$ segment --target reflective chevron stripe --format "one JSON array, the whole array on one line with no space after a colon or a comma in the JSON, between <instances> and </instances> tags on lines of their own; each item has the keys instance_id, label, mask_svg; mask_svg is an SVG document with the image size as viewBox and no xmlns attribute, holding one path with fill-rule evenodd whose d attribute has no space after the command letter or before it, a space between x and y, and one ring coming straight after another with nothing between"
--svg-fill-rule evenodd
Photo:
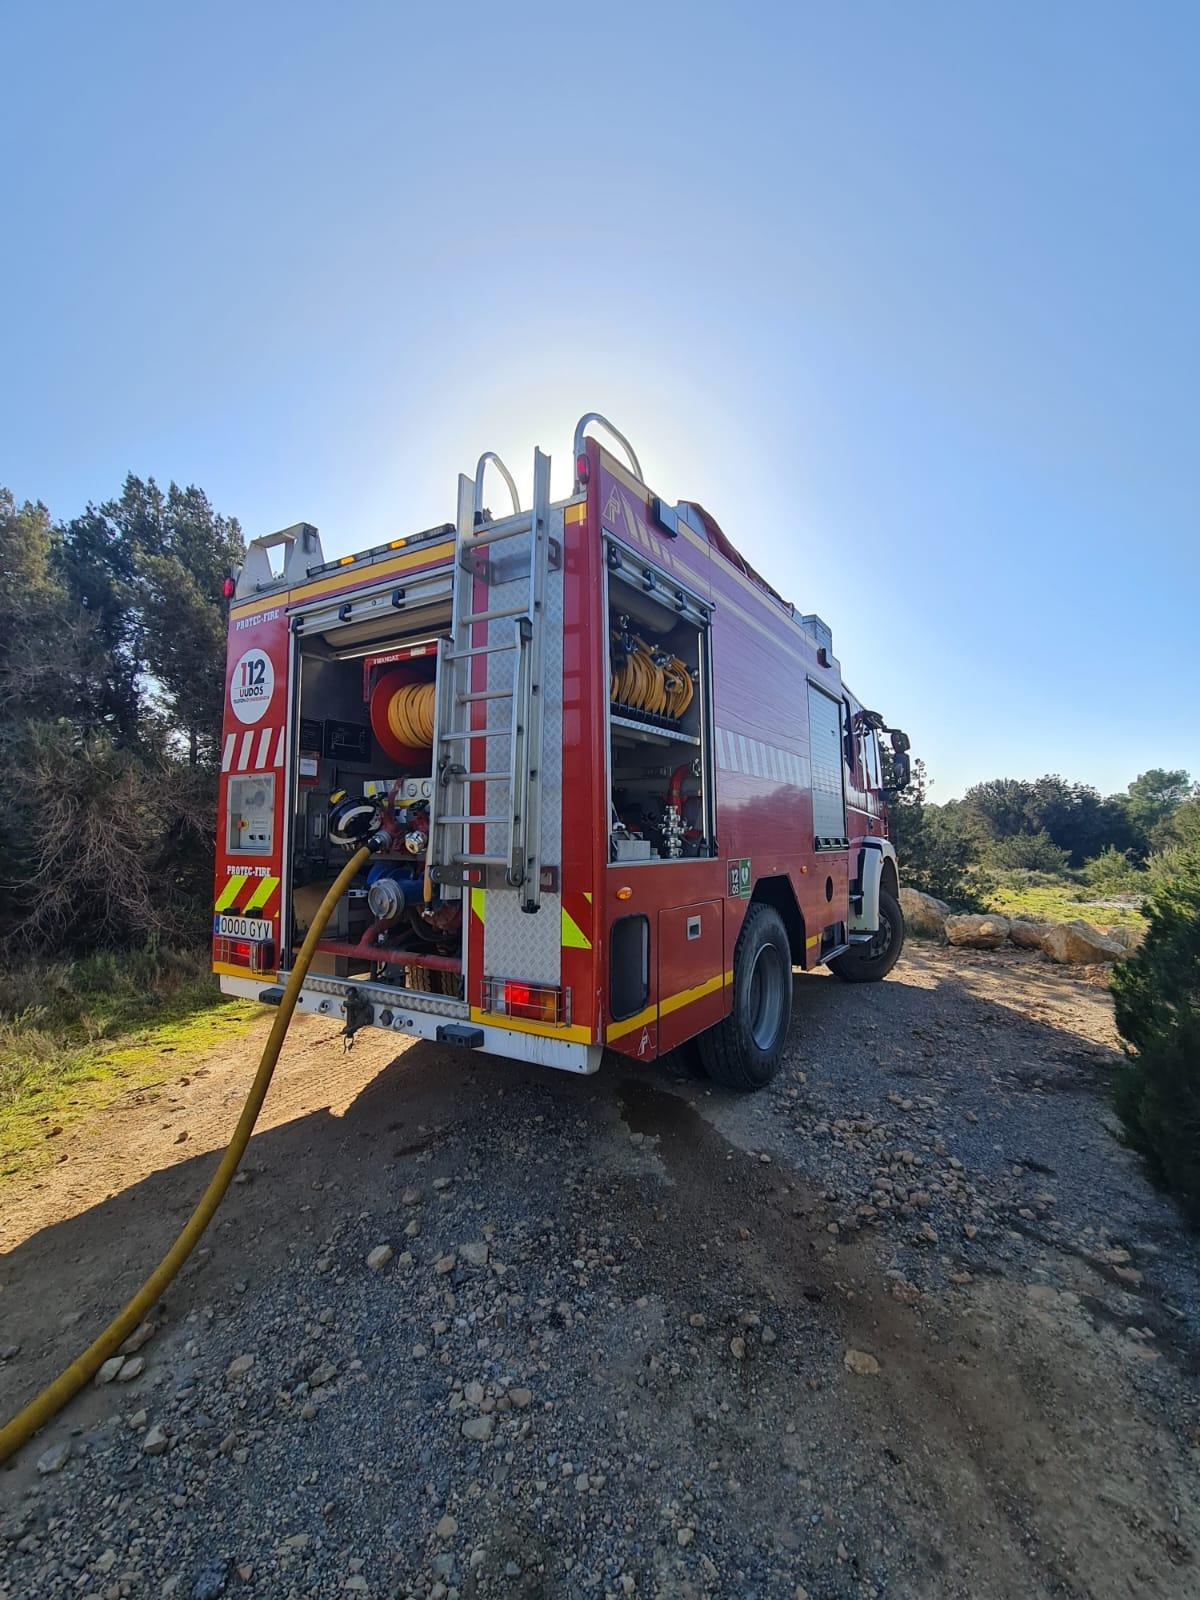
<instances>
[{"instance_id":1,"label":"reflective chevron stripe","mask_svg":"<svg viewBox=\"0 0 1200 1600\"><path fill-rule=\"evenodd\" d=\"M242 908L243 913L249 913L259 909L266 905L279 884L279 878L272 876L268 876L260 880L257 888Z\"/></svg>"},{"instance_id":2,"label":"reflective chevron stripe","mask_svg":"<svg viewBox=\"0 0 1200 1600\"><path fill-rule=\"evenodd\" d=\"M214 908L216 912L225 911L236 899L247 881L247 876L243 874L236 874L231 876L215 902Z\"/></svg>"}]
</instances>

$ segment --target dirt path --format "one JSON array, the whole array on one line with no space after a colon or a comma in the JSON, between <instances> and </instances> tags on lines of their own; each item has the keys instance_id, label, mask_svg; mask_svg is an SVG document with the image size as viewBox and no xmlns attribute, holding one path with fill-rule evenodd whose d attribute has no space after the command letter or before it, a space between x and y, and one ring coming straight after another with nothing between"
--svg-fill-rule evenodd
<instances>
[{"instance_id":1,"label":"dirt path","mask_svg":"<svg viewBox=\"0 0 1200 1600\"><path fill-rule=\"evenodd\" d=\"M106 1595L693 1596L829 1600L836 1596L1191 1596L1198 1589L1200 1304L1194 1242L1108 1130L1103 1088L1115 1041L1106 993L1035 960L915 947L887 984L866 990L800 977L788 1065L766 1095L734 1100L693 1081L609 1064L589 1081L367 1035L346 1055L323 1022L297 1024L239 1185L168 1299L132 1381L87 1391L0 1479L0 1596ZM67 1162L2 1198L0 1346L20 1346L0 1367L0 1409L7 1413L56 1370L115 1308L173 1236L218 1157L256 1062L264 1025L156 1096L133 1096L71 1140ZM36 1458L61 1441L72 1447L60 1471L39 1475ZM393 1256L373 1272L366 1254L386 1242Z\"/></svg>"}]
</instances>

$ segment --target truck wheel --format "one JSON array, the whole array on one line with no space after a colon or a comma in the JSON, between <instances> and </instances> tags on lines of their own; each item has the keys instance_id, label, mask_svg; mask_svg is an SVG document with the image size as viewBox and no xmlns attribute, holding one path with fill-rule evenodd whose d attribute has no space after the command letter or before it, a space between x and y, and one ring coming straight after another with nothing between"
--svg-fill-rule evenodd
<instances>
[{"instance_id":1,"label":"truck wheel","mask_svg":"<svg viewBox=\"0 0 1200 1600\"><path fill-rule=\"evenodd\" d=\"M702 1063L710 1079L723 1086L743 1092L763 1088L777 1073L790 1021L792 993L792 960L788 937L781 918L771 906L760 903L749 906L735 947L732 1014L699 1036L697 1044Z\"/></svg>"},{"instance_id":2,"label":"truck wheel","mask_svg":"<svg viewBox=\"0 0 1200 1600\"><path fill-rule=\"evenodd\" d=\"M827 963L835 975L844 981L857 983L879 981L891 970L900 956L905 940L904 917L897 899L881 886L879 893L879 929L870 942L853 945L847 951Z\"/></svg>"}]
</instances>

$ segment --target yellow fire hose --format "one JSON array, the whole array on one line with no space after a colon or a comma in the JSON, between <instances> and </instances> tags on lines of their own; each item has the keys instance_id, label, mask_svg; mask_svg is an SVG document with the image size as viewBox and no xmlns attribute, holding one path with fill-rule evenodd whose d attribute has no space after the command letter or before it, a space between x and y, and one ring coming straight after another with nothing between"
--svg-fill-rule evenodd
<instances>
[{"instance_id":1,"label":"yellow fire hose","mask_svg":"<svg viewBox=\"0 0 1200 1600\"><path fill-rule=\"evenodd\" d=\"M318 942L339 899L370 856L365 846L357 850L339 874L313 918L284 991L252 1085L231 1140L214 1175L192 1215L161 1262L100 1336L0 1430L0 1465L7 1461L32 1435L61 1410L139 1324L168 1287L199 1240L216 1211L238 1167L262 1107L305 978Z\"/></svg>"}]
</instances>

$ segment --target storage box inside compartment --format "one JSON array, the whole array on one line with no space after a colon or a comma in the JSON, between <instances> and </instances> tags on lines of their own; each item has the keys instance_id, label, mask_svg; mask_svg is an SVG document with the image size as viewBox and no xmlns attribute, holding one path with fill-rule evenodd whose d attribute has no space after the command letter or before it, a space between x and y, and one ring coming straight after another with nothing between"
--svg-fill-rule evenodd
<instances>
[{"instance_id":1,"label":"storage box inside compartment","mask_svg":"<svg viewBox=\"0 0 1200 1600\"><path fill-rule=\"evenodd\" d=\"M368 654L343 657L321 640L306 645L301 654L292 844L291 915L293 948L297 948L324 896L353 847L338 841L340 827L364 802L384 807L393 826L394 848L373 857L338 904L318 948L312 972L458 996L461 982L461 907L456 899L424 898L424 877L432 780L433 703L437 657L435 640L381 643Z\"/></svg>"},{"instance_id":2,"label":"storage box inside compartment","mask_svg":"<svg viewBox=\"0 0 1200 1600\"><path fill-rule=\"evenodd\" d=\"M608 854L611 862L663 861L709 854L702 776L704 633L695 621L622 581L610 581L609 627L611 816Z\"/></svg>"}]
</instances>

